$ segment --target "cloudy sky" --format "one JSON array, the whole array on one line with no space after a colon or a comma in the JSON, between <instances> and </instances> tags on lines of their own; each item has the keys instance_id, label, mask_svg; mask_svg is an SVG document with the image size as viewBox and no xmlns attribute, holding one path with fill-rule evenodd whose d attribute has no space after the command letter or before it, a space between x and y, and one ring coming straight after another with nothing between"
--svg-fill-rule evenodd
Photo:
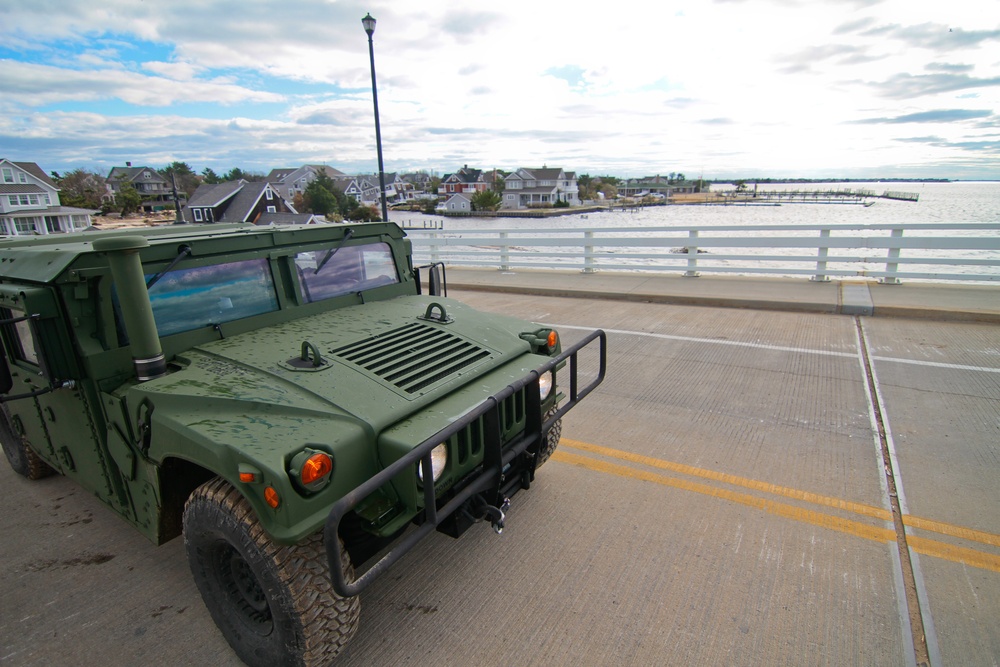
<instances>
[{"instance_id":1,"label":"cloudy sky","mask_svg":"<svg viewBox=\"0 0 1000 667\"><path fill-rule=\"evenodd\" d=\"M104 173L125 161L159 168L179 159L195 169L266 171L308 163L329 164L347 172L375 172L376 160L368 44L360 19L369 11L378 21L374 39L385 171L425 170L446 174L466 164L484 169L556 166L581 173L635 176L681 172L690 177L921 177L1000 179L1000 2L996 0L661 0L614 3L507 0L502 2L309 0L217 2L210 0L0 0L0 158L37 162L45 171L85 168Z\"/></svg>"}]
</instances>

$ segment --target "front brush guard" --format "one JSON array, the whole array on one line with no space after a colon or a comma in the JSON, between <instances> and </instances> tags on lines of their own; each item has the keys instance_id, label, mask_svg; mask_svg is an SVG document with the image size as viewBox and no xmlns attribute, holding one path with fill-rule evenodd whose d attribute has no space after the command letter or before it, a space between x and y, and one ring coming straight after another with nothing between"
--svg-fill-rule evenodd
<instances>
[{"instance_id":1,"label":"front brush guard","mask_svg":"<svg viewBox=\"0 0 1000 667\"><path fill-rule=\"evenodd\" d=\"M607 339L604 331L597 330L535 370L485 400L458 420L425 440L405 455L345 495L333 505L324 526L324 535L333 586L338 594L345 597L357 595L471 498L489 492L498 498L505 481L504 469L533 444L541 443L552 425L602 382L605 376ZM432 479L431 450L480 418L484 421L484 456L482 472L438 509L433 484L424 485L424 521L415 529L406 534L370 568L349 583L341 567L341 545L338 535L339 525L344 516L368 496L419 460L424 479ZM537 388L539 376L569 360L569 399L543 423ZM518 438L504 447L501 438L500 406L504 400L526 387L534 387L537 391L528 391L529 417L525 430ZM595 341L599 341L599 374L583 388L578 386L578 353Z\"/></svg>"}]
</instances>

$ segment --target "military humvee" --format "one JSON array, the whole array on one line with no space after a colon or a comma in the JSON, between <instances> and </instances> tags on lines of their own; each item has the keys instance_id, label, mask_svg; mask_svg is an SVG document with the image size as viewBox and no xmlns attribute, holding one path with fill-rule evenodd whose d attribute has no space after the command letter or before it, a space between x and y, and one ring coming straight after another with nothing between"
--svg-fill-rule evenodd
<instances>
[{"instance_id":1,"label":"military humvee","mask_svg":"<svg viewBox=\"0 0 1000 667\"><path fill-rule=\"evenodd\" d=\"M156 544L183 534L191 570L210 613L240 658L251 665L324 664L338 653L358 628L360 591L432 530L458 536L476 521L485 520L501 531L510 497L528 486L558 443L561 417L604 379L606 339L599 330L565 351L555 330L511 318L479 312L447 298L444 266L414 267L406 234L393 223L263 228L245 225L183 226L0 240L0 442L13 469L32 480L57 472L75 479ZM577 356L584 347L598 360L579 387Z\"/></svg>"}]
</instances>

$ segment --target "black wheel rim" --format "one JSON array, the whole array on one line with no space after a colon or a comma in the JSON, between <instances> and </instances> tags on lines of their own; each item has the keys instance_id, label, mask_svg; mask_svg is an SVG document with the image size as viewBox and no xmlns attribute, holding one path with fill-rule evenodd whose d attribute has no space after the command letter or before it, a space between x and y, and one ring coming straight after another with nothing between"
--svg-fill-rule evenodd
<instances>
[{"instance_id":1,"label":"black wheel rim","mask_svg":"<svg viewBox=\"0 0 1000 667\"><path fill-rule=\"evenodd\" d=\"M275 626L266 594L257 577L250 566L240 553L227 543L219 546L215 554L215 569L227 599L235 611L237 616L248 629L259 635L265 636L270 634Z\"/></svg>"}]
</instances>

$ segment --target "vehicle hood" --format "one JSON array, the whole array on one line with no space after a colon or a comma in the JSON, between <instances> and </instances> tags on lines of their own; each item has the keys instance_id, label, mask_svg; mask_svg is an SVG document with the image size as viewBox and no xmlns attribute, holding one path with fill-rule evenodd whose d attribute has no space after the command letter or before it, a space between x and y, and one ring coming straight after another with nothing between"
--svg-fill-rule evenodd
<instances>
[{"instance_id":1,"label":"vehicle hood","mask_svg":"<svg viewBox=\"0 0 1000 667\"><path fill-rule=\"evenodd\" d=\"M217 409L222 414L289 416L321 413L325 416L360 422L375 433L517 357L530 353L530 346L518 335L539 328L525 321L477 311L449 299L412 296L329 311L196 346L173 359L167 376L132 387L132 391L153 401L168 401L174 411L186 403L200 414ZM427 319L428 305L438 305Z\"/></svg>"}]
</instances>

